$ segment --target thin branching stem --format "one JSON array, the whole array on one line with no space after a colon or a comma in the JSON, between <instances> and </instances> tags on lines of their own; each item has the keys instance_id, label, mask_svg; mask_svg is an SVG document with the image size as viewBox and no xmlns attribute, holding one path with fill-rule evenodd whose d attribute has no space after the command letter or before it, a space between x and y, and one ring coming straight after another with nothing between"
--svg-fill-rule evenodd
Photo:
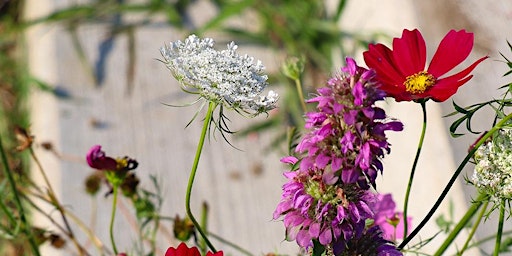
<instances>
[{"instance_id":1,"label":"thin branching stem","mask_svg":"<svg viewBox=\"0 0 512 256\"><path fill-rule=\"evenodd\" d=\"M469 152L454 173L442 192L430 210L425 217L416 228L412 231L410 235L406 237L398 247L399 250L403 249L419 232L426 224L434 214L444 200L449 191L455 182L465 166L469 161L477 150L492 134L500 129L512 118L512 113L506 116L490 130L481 137L475 145Z\"/></svg>"},{"instance_id":2,"label":"thin branching stem","mask_svg":"<svg viewBox=\"0 0 512 256\"><path fill-rule=\"evenodd\" d=\"M443 243L435 253L434 256L438 256L442 255L458 235L463 228L464 228L481 206L482 205L482 201L485 197L485 195L480 195L479 197L472 205L450 233Z\"/></svg>"},{"instance_id":3,"label":"thin branching stem","mask_svg":"<svg viewBox=\"0 0 512 256\"><path fill-rule=\"evenodd\" d=\"M25 214L25 211L20 199L14 178L10 169L6 154L3 145L1 135L0 137L0 153L3 164L4 175L7 177L10 186L13 194L15 204L19 214L20 220L22 223L24 231L28 238L29 243L32 251L35 256L39 256L40 254L39 249L36 242Z\"/></svg>"},{"instance_id":4,"label":"thin branching stem","mask_svg":"<svg viewBox=\"0 0 512 256\"><path fill-rule=\"evenodd\" d=\"M467 238L465 243L458 253L458 255L462 255L467 248L480 224L487 209L489 203L488 199L484 204L482 209L479 214Z\"/></svg>"},{"instance_id":5,"label":"thin branching stem","mask_svg":"<svg viewBox=\"0 0 512 256\"><path fill-rule=\"evenodd\" d=\"M50 197L51 202L57 209L61 216L65 226L68 231L70 240L72 241L81 256L87 254L80 245L76 239L62 206L57 197L57 195L54 190L39 159L34 152L32 147L30 147L29 150L31 156L40 171L41 175L43 178L45 183L48 188L48 193Z\"/></svg>"}]
</instances>

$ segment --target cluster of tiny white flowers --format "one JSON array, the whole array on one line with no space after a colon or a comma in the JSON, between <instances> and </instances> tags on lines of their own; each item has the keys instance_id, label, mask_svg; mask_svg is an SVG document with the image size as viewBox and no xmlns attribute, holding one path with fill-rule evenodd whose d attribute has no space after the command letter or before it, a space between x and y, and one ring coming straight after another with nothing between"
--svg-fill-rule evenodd
<instances>
[{"instance_id":1,"label":"cluster of tiny white flowers","mask_svg":"<svg viewBox=\"0 0 512 256\"><path fill-rule=\"evenodd\" d=\"M512 129L503 129L497 132L499 133L492 139L494 140L485 143L479 147L474 156L476 163L475 169L472 178L472 182L480 191L489 195L493 201L498 202L504 199L512 199Z\"/></svg>"},{"instance_id":2,"label":"cluster of tiny white flowers","mask_svg":"<svg viewBox=\"0 0 512 256\"><path fill-rule=\"evenodd\" d=\"M259 60L254 63L254 58L247 55L240 56L236 53L237 45L233 42L229 43L226 50L218 51L213 48L215 42L210 38L201 39L194 35L190 35L184 42L180 41L173 42L161 48L161 53L165 60L164 62L175 78L179 81L186 91L199 94L203 98L246 113L258 114L275 108L279 96L271 90L267 96L261 96L262 91L267 87L267 76L263 74L265 68Z\"/></svg>"}]
</instances>

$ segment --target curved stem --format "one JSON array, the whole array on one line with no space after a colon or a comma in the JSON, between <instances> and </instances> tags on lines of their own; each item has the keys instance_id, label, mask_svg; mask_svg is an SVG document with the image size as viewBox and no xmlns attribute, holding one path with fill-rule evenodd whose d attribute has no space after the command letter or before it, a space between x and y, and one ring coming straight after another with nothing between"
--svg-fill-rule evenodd
<instances>
[{"instance_id":1,"label":"curved stem","mask_svg":"<svg viewBox=\"0 0 512 256\"><path fill-rule=\"evenodd\" d=\"M35 153L32 147L29 147L29 151L32 158L36 164L44 180L44 181L48 188L48 193L52 202L51 203L56 207L62 218L63 222L65 226L68 231L70 239L77 248L80 256L87 254L77 240L67 218L64 210L62 205L59 201L55 192L51 184L41 163Z\"/></svg>"},{"instance_id":2,"label":"curved stem","mask_svg":"<svg viewBox=\"0 0 512 256\"><path fill-rule=\"evenodd\" d=\"M414 238L430 219L438 208L446 196L465 166L469 161L476 151L493 133L497 131L506 123L512 118L512 113L506 116L497 124L483 136L478 141L475 145L466 156L457 169L447 184L439 197L425 217L417 227L412 231L410 235L406 237L398 247L399 250L403 249L407 243L411 241L413 237Z\"/></svg>"},{"instance_id":3,"label":"curved stem","mask_svg":"<svg viewBox=\"0 0 512 256\"><path fill-rule=\"evenodd\" d=\"M498 228L495 245L495 249L493 255L494 256L498 256L500 252L501 246L501 240L503 232L504 219L505 211L505 199L502 199L502 201L500 205L500 212L499 219Z\"/></svg>"},{"instance_id":4,"label":"curved stem","mask_svg":"<svg viewBox=\"0 0 512 256\"><path fill-rule=\"evenodd\" d=\"M114 222L117 205L118 190L118 186L114 184L113 189L113 201L111 214L111 218L110 222L109 229L110 238L114 253L116 256L118 253L118 252L114 238L113 230L114 228Z\"/></svg>"},{"instance_id":5,"label":"curved stem","mask_svg":"<svg viewBox=\"0 0 512 256\"><path fill-rule=\"evenodd\" d=\"M308 112L307 111L306 103L304 98L303 93L302 87L300 79L294 79L300 102L301 102L301 106L304 113Z\"/></svg>"},{"instance_id":6,"label":"curved stem","mask_svg":"<svg viewBox=\"0 0 512 256\"><path fill-rule=\"evenodd\" d=\"M484 195L480 195L468 210L466 213L454 228L437 251L435 252L434 256L438 256L442 255L457 236L460 232L467 224L478 210L482 204L482 200L483 200L485 196Z\"/></svg>"},{"instance_id":7,"label":"curved stem","mask_svg":"<svg viewBox=\"0 0 512 256\"><path fill-rule=\"evenodd\" d=\"M205 231L203 231L200 225L193 215L191 209L190 205L191 193L196 172L204 143L212 117L214 111L216 106L215 102L210 102L208 108L204 121L202 130L198 144L194 161L191 172L189 178L186 194L186 211L188 216L210 249L215 253L216 251L212 244L208 239L206 235Z\"/></svg>"},{"instance_id":8,"label":"curved stem","mask_svg":"<svg viewBox=\"0 0 512 256\"><path fill-rule=\"evenodd\" d=\"M427 120L426 105L426 101L422 101L420 102L422 109L423 117L423 121L422 130L418 144L418 146L413 164L410 175L408 184L405 195L404 204L403 216L404 220L407 220L408 206L409 198L411 190L415 172L423 144L426 131ZM408 228L407 221L404 221L404 237L407 237L408 232Z\"/></svg>"},{"instance_id":9,"label":"curved stem","mask_svg":"<svg viewBox=\"0 0 512 256\"><path fill-rule=\"evenodd\" d=\"M21 221L26 235L27 235L30 246L34 255L39 256L40 254L39 249L32 232L26 217L25 212L18 193L18 189L16 188L16 184L11 172L8 162L6 154L2 142L0 135L0 153L3 164L4 173L7 178L13 194L15 204L19 214L20 220Z\"/></svg>"},{"instance_id":10,"label":"curved stem","mask_svg":"<svg viewBox=\"0 0 512 256\"><path fill-rule=\"evenodd\" d=\"M470 233L467 238L465 243L458 253L458 255L462 255L465 250L467 249L470 242L476 232L477 229L482 220L483 217L487 209L489 202L490 201L486 201L484 204L484 205L473 226Z\"/></svg>"}]
</instances>

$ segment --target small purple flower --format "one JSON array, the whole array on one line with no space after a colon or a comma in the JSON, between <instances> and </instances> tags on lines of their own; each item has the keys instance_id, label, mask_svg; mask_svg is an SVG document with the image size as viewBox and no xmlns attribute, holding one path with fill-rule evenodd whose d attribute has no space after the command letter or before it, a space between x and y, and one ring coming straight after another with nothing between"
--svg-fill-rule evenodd
<instances>
[{"instance_id":1,"label":"small purple flower","mask_svg":"<svg viewBox=\"0 0 512 256\"><path fill-rule=\"evenodd\" d=\"M355 184L342 184L340 179L327 170L317 169L308 171L291 171L284 174L288 181L283 187L282 198L273 215L274 219L279 219L282 215L288 240L295 240L300 247L308 248L313 245L313 240L317 240L323 245L328 245L338 240L351 237L355 230L365 227L365 220L374 216L370 207L375 199L373 194L367 190L363 190Z\"/></svg>"},{"instance_id":2,"label":"small purple flower","mask_svg":"<svg viewBox=\"0 0 512 256\"><path fill-rule=\"evenodd\" d=\"M384 94L379 89L380 84L376 81L374 72L357 66L353 59L347 58L347 67L341 69L342 73L328 81L327 86L317 90L318 95L306 102L317 103L317 111L306 113L306 123L305 128L309 130L296 147L296 152L307 153L301 163L300 169L318 168L323 169L330 164L332 169L339 173L345 183L358 182L361 187L375 186L375 179L378 173L382 171L381 158L390 151L390 146L385 135L385 131L399 131L403 129L403 125L398 121L390 120L386 115L384 110L375 106L375 102L383 99Z\"/></svg>"},{"instance_id":3,"label":"small purple flower","mask_svg":"<svg viewBox=\"0 0 512 256\"><path fill-rule=\"evenodd\" d=\"M92 168L94 168L100 170L110 170L112 171L117 169L117 164L116 160L112 158L105 155L105 152L101 150L101 145L93 145L95 146L91 147L86 156L86 158L88 165Z\"/></svg>"},{"instance_id":4,"label":"small purple flower","mask_svg":"<svg viewBox=\"0 0 512 256\"><path fill-rule=\"evenodd\" d=\"M399 255L394 247L382 238L382 232L378 227L374 229L367 227L367 220L375 218L373 208L377 197L367 189L374 187L377 174L384 169L381 160L391 149L384 132L402 130L402 124L389 118L382 109L375 106L375 102L383 99L384 93L378 89L380 85L375 79L375 72L357 66L354 60L347 58L347 67L341 69L342 74L330 79L326 86L317 90L318 95L306 102L317 104L315 112L306 113L306 132L296 147L297 156L283 158L281 162L293 165L292 170L284 174L288 181L282 187L282 197L273 215L274 220L282 217L286 230L286 240L295 240L302 248L311 248L314 241L331 248L337 244L341 251L350 253L334 255L385 255L389 249L390 255ZM369 238L377 241L364 241ZM362 254L349 254L358 252Z\"/></svg>"}]
</instances>

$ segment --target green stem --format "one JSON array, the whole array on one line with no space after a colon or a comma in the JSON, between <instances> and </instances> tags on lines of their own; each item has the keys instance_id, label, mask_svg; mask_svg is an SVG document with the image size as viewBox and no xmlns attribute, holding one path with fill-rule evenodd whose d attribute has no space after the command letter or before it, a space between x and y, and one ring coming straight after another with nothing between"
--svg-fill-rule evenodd
<instances>
[{"instance_id":1,"label":"green stem","mask_svg":"<svg viewBox=\"0 0 512 256\"><path fill-rule=\"evenodd\" d=\"M476 232L477 229L482 220L483 217L487 209L489 203L488 199L487 201L485 201L484 205L474 224L472 229L471 229L470 233L467 238L465 243L458 253L458 255L462 255L465 250L467 249L470 242Z\"/></svg>"},{"instance_id":2,"label":"green stem","mask_svg":"<svg viewBox=\"0 0 512 256\"><path fill-rule=\"evenodd\" d=\"M494 256L498 256L500 252L501 246L501 240L503 232L504 219L505 211L505 199L503 199L500 205L500 212L499 219L498 228L495 245L495 249L493 255Z\"/></svg>"},{"instance_id":3,"label":"green stem","mask_svg":"<svg viewBox=\"0 0 512 256\"><path fill-rule=\"evenodd\" d=\"M112 205L111 218L110 222L109 229L110 238L114 253L116 256L118 253L118 252L114 238L114 231L113 233L114 227L114 223L117 203L118 191L118 186L113 184L113 201Z\"/></svg>"},{"instance_id":4,"label":"green stem","mask_svg":"<svg viewBox=\"0 0 512 256\"><path fill-rule=\"evenodd\" d=\"M2 142L0 135L0 152L4 168L3 168L5 175L7 178L11 187L13 193L14 201L19 213L20 220L22 223L24 231L28 238L29 243L33 253L36 256L40 255L39 249L33 235L25 214L23 206L19 197L17 187L16 189L16 184L11 172Z\"/></svg>"},{"instance_id":5,"label":"green stem","mask_svg":"<svg viewBox=\"0 0 512 256\"><path fill-rule=\"evenodd\" d=\"M301 102L301 106L304 113L308 112L307 111L306 103L304 98L303 93L302 87L300 79L294 79L300 102Z\"/></svg>"},{"instance_id":6,"label":"green stem","mask_svg":"<svg viewBox=\"0 0 512 256\"><path fill-rule=\"evenodd\" d=\"M208 239L205 232L202 229L200 225L193 215L191 209L190 205L191 193L196 172L204 143L212 117L214 111L216 106L215 102L210 102L208 108L204 121L202 130L198 144L194 161L191 172L189 178L186 194L186 211L188 216L193 223L196 229L197 229L204 240L213 253L217 252L216 251L212 244Z\"/></svg>"},{"instance_id":7,"label":"green stem","mask_svg":"<svg viewBox=\"0 0 512 256\"><path fill-rule=\"evenodd\" d=\"M206 202L203 202L202 206L201 217L201 226L204 230L206 234L207 233L208 213L208 206ZM207 246L206 248L205 240L202 239L200 245L203 255L206 255L207 251Z\"/></svg>"},{"instance_id":8,"label":"green stem","mask_svg":"<svg viewBox=\"0 0 512 256\"><path fill-rule=\"evenodd\" d=\"M414 238L430 219L443 201L446 196L465 166L469 161L476 151L492 134L500 129L504 125L512 118L512 114L510 114L505 117L497 124L483 136L480 139L470 151L466 156L457 169L447 184L439 197L425 217L417 227L412 231L410 235L406 237L398 247L399 250L403 249L407 243L411 241L413 237Z\"/></svg>"},{"instance_id":9,"label":"green stem","mask_svg":"<svg viewBox=\"0 0 512 256\"><path fill-rule=\"evenodd\" d=\"M462 218L457 224L448 236L444 241L443 243L435 253L434 256L437 256L442 255L457 236L460 232L467 224L478 210L482 204L482 200L483 200L485 196L484 195L480 195L478 199L475 201Z\"/></svg>"},{"instance_id":10,"label":"green stem","mask_svg":"<svg viewBox=\"0 0 512 256\"><path fill-rule=\"evenodd\" d=\"M424 140L424 139L426 132L427 118L426 105L426 101L422 101L420 102L422 109L423 117L423 121L422 130L419 141L415 157L411 171L408 184L405 195L404 204L403 220L407 220L408 214L408 204L411 190L415 172L421 151ZM407 237L408 231L408 226L407 221L404 221L404 237Z\"/></svg>"}]
</instances>

